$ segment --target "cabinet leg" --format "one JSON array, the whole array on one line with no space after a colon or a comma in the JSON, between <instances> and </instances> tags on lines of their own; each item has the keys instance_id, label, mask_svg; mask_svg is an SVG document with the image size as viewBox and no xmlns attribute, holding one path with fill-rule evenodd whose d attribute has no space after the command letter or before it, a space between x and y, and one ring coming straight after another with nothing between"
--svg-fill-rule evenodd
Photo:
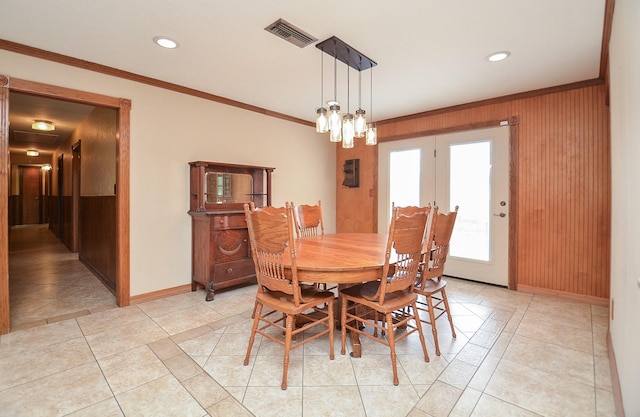
<instances>
[{"instance_id":1,"label":"cabinet leg","mask_svg":"<svg viewBox=\"0 0 640 417\"><path fill-rule=\"evenodd\" d=\"M207 301L211 301L215 298L214 297L213 281L211 281L206 284L206 290L207 292L205 300Z\"/></svg>"}]
</instances>

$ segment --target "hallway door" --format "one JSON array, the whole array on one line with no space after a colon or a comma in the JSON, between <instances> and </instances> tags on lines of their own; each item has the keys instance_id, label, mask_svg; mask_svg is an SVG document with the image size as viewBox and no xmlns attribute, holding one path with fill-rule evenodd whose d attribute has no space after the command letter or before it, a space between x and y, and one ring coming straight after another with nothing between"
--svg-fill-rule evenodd
<instances>
[{"instance_id":1,"label":"hallway door","mask_svg":"<svg viewBox=\"0 0 640 417\"><path fill-rule=\"evenodd\" d=\"M39 224L41 221L41 184L41 168L36 166L19 166L21 206L21 224Z\"/></svg>"}]
</instances>

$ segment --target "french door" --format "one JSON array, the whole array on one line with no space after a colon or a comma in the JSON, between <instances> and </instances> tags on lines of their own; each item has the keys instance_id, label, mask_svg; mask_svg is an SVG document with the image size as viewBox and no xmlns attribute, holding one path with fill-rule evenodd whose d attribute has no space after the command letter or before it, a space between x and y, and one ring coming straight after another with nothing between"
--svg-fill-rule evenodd
<instances>
[{"instance_id":1,"label":"french door","mask_svg":"<svg viewBox=\"0 0 640 417\"><path fill-rule=\"evenodd\" d=\"M445 271L447 275L500 285L508 285L509 141L509 127L500 127L410 139L379 144L379 209L378 230L388 230L391 205L438 205L440 211L451 211L460 206L450 246L450 251Z\"/></svg>"}]
</instances>

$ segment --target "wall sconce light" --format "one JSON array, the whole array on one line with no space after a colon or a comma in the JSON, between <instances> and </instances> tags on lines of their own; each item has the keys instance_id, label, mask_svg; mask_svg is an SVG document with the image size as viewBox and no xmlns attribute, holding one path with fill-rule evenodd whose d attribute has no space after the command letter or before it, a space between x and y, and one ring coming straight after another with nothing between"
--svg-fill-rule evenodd
<instances>
[{"instance_id":1,"label":"wall sconce light","mask_svg":"<svg viewBox=\"0 0 640 417\"><path fill-rule=\"evenodd\" d=\"M26 155L29 156L35 157L39 156L39 152L36 150L27 150Z\"/></svg>"},{"instance_id":2,"label":"wall sconce light","mask_svg":"<svg viewBox=\"0 0 640 417\"><path fill-rule=\"evenodd\" d=\"M45 120L35 120L33 124L32 125L32 129L36 130L45 131L51 131L55 130L55 126L54 126L53 122Z\"/></svg>"},{"instance_id":3,"label":"wall sconce light","mask_svg":"<svg viewBox=\"0 0 640 417\"><path fill-rule=\"evenodd\" d=\"M42 170L44 171L48 171L52 170L52 166L48 164L46 164L42 166Z\"/></svg>"}]
</instances>

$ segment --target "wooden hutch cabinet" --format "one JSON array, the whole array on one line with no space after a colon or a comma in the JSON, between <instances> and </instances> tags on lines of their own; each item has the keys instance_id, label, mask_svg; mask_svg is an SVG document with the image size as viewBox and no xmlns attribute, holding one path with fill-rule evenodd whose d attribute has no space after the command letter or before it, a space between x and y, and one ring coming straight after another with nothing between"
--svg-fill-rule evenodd
<instances>
[{"instance_id":1,"label":"wooden hutch cabinet","mask_svg":"<svg viewBox=\"0 0 640 417\"><path fill-rule=\"evenodd\" d=\"M207 290L206 301L213 300L215 290L231 286L255 281L255 271L251 254L246 220L244 210L244 203L254 202L256 207L271 206L271 174L275 168L200 161L190 162L190 208L189 213L192 219L192 291L196 291L201 285Z\"/></svg>"}]
</instances>

